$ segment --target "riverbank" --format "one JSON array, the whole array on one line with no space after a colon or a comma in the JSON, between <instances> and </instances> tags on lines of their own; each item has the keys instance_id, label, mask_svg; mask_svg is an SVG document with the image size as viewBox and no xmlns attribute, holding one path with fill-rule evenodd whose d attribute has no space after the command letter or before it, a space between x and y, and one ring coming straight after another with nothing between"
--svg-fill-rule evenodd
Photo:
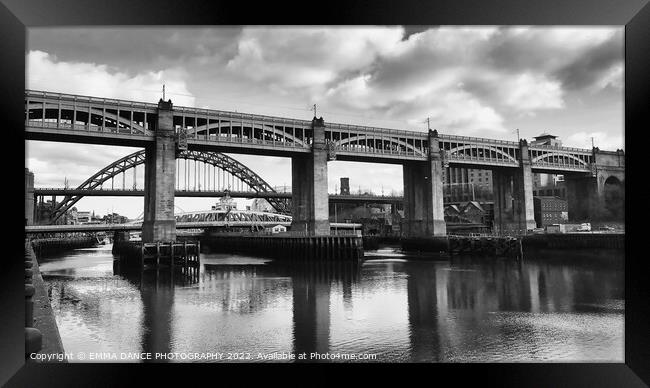
<instances>
[{"instance_id":1,"label":"riverbank","mask_svg":"<svg viewBox=\"0 0 650 388\"><path fill-rule=\"evenodd\" d=\"M97 238L90 236L84 236L82 237L56 237L35 239L31 240L31 245L35 253L38 257L42 257L43 255L47 255L64 252L69 250L83 248L89 248L97 245Z\"/></svg>"},{"instance_id":2,"label":"riverbank","mask_svg":"<svg viewBox=\"0 0 650 388\"><path fill-rule=\"evenodd\" d=\"M554 249L571 250L594 249L603 249L624 250L625 244L625 233L567 233L565 234L549 234L529 235L522 237L522 243L525 254L528 251L540 249Z\"/></svg>"},{"instance_id":3,"label":"riverbank","mask_svg":"<svg viewBox=\"0 0 650 388\"><path fill-rule=\"evenodd\" d=\"M35 291L33 298L34 303L33 307L34 327L38 329L42 334L42 349L36 354L43 355L63 354L64 350L54 313L52 309L48 293L48 286L44 281L40 272L38 263L34 249L30 246L32 262L32 272L33 270L32 280ZM53 357L47 362L66 362L63 357Z\"/></svg>"}]
</instances>

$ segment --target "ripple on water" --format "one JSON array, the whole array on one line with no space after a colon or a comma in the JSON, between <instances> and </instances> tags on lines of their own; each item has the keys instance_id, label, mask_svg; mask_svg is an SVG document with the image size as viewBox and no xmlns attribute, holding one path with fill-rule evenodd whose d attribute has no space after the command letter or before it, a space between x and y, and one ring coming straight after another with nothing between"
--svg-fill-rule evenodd
<instances>
[{"instance_id":1,"label":"ripple on water","mask_svg":"<svg viewBox=\"0 0 650 388\"><path fill-rule=\"evenodd\" d=\"M376 251L355 276L331 281L276 269L268 260L232 255L202 255L199 282L192 285L165 287L113 276L111 251L98 249L74 252L67 256L44 261L41 270L52 294L52 303L66 351L101 351L137 352L143 349L158 349L180 352L292 352L297 348L331 352L376 354L380 362L444 361L459 362L601 361L622 361L624 302L618 298L622 285L622 275L613 272L554 264L535 265L527 261L516 267L505 261L429 262L412 260L395 251Z\"/></svg>"},{"instance_id":2,"label":"ripple on water","mask_svg":"<svg viewBox=\"0 0 650 388\"><path fill-rule=\"evenodd\" d=\"M458 332L449 345L451 349L447 351L446 356L449 361L468 362L523 362L553 360L558 361L605 362L622 362L624 358L623 350L624 342L623 330L624 320L621 314L550 313L509 312L495 312L487 315L480 324Z\"/></svg>"}]
</instances>

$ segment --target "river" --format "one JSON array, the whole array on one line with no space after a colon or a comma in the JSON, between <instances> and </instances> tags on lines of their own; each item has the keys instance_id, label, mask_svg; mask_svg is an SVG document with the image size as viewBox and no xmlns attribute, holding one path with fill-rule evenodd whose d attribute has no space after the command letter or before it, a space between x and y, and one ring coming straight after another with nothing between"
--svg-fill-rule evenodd
<instances>
[{"instance_id":1,"label":"river","mask_svg":"<svg viewBox=\"0 0 650 388\"><path fill-rule=\"evenodd\" d=\"M522 262L509 259L474 259L428 260L407 255L392 247L366 252L366 260L358 266L341 265L318 268L292 266L265 259L226 254L202 254L198 276L193 280L164 271L123 272L111 253L111 244L39 259L41 272L47 285L65 351L74 355L70 362L283 362L287 361L356 362L624 362L624 273L623 254L597 256L549 253L528 255Z\"/></svg>"}]
</instances>

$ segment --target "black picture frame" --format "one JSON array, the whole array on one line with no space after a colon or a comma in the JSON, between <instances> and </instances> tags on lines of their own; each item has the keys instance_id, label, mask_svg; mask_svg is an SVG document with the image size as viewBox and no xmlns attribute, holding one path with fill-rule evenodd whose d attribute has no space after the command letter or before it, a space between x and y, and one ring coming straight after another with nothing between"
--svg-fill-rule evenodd
<instances>
[{"instance_id":1,"label":"black picture frame","mask_svg":"<svg viewBox=\"0 0 650 388\"><path fill-rule=\"evenodd\" d=\"M73 0L0 0L0 25L2 112L5 177L9 192L5 193L4 204L23 203L22 185L24 170L17 161L24 160L24 132L23 128L26 28L38 26L76 25L185 25L242 24L329 25L333 24L480 25L625 25L625 134L627 175L640 168L632 160L643 154L644 135L650 126L648 111L650 104L650 7L647 0L552 0L540 1L494 0L487 1L451 0L432 2L404 1L359 1L340 3L299 4L270 2L257 4L202 0L91 1ZM393 365L354 365L357 377L363 379L391 377L414 383L412 373L416 372L429 383L442 382L446 376L456 385L471 381L500 386L643 386L650 383L650 295L648 263L643 254L643 226L631 226L646 211L644 201L632 201L632 196L643 194L642 190L626 190L626 223L625 304L625 363L599 364L568 363L508 364L414 364L400 365L399 371L392 371ZM234 365L222 365L60 364L24 365L23 240L23 212L20 206L5 206L4 253L2 258L0 310L0 383L10 386L119 386L150 383L152 378L181 377L186 383L199 384L199 374L218 385L224 374L229 374ZM347 365L254 365L246 366L264 372L236 374L245 386L253 380L306 385L314 382L349 383L348 379L327 369L347 369ZM311 373L307 380L297 379L297 371Z\"/></svg>"}]
</instances>

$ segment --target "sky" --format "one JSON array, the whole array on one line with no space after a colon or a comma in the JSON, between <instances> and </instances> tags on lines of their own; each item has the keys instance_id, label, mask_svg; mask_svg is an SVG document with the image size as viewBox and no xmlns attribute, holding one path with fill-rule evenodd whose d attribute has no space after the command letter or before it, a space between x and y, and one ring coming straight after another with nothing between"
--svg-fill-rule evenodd
<instances>
[{"instance_id":1,"label":"sky","mask_svg":"<svg viewBox=\"0 0 650 388\"><path fill-rule=\"evenodd\" d=\"M522 138L530 139L542 133L556 134L565 146L591 148L592 136L595 146L608 150L624 149L623 81L624 77L624 27L548 27L399 26L325 27L128 27L28 28L26 88L156 103L161 96L162 85L175 105L243 112L310 120L316 103L317 115L330 122L427 131L427 119L440 133L517 140L516 128ZM62 187L66 178L72 188L115 160L138 150L134 148L27 141L26 146L26 165L35 175L35 187ZM340 177L350 177L350 188L389 193L402 191L402 173L400 165L341 162L328 163L329 192L336 191ZM274 186L291 184L290 159L230 154ZM143 198L88 197L77 203L77 208L103 214L112 211L134 218L143 212ZM180 210L206 210L215 200L176 198ZM249 202L241 199L240 207Z\"/></svg>"}]
</instances>

